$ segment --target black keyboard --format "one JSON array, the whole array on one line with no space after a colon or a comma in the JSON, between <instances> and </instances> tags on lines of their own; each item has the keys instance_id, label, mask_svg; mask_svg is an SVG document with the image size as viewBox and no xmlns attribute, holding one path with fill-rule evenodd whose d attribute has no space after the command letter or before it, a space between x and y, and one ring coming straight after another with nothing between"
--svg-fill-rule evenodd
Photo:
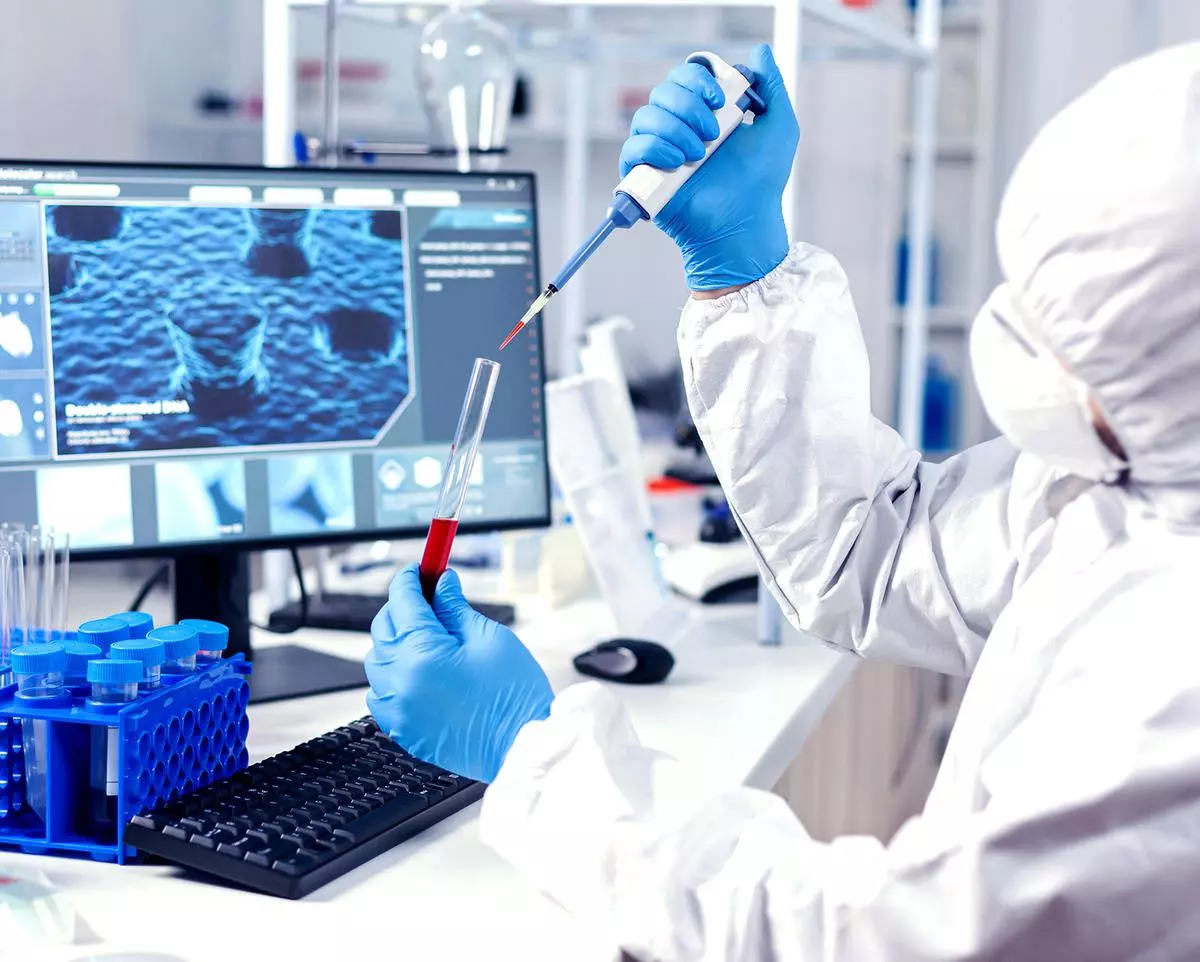
<instances>
[{"instance_id":1,"label":"black keyboard","mask_svg":"<svg viewBox=\"0 0 1200 962\"><path fill-rule=\"evenodd\" d=\"M369 716L311 740L148 813L136 816L125 828L124 841L143 852L272 895L296 900L476 801L486 786L415 760L387 738Z\"/></svg>"},{"instance_id":2,"label":"black keyboard","mask_svg":"<svg viewBox=\"0 0 1200 962\"><path fill-rule=\"evenodd\" d=\"M378 596L330 592L308 597L304 626L319 629L369 633L374 616L388 603L387 595ZM478 602L471 600L472 607L489 618L510 627L515 621L515 606L501 603ZM285 606L271 613L268 622L272 628L282 629L293 627L300 621L301 609L298 602L291 602Z\"/></svg>"}]
</instances>

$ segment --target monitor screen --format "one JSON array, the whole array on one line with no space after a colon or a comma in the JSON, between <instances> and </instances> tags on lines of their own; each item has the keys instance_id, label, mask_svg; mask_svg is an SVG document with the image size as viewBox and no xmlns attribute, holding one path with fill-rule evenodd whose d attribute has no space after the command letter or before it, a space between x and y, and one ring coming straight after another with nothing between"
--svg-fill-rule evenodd
<instances>
[{"instance_id":1,"label":"monitor screen","mask_svg":"<svg viewBox=\"0 0 1200 962\"><path fill-rule=\"evenodd\" d=\"M0 521L43 524L70 533L73 551L93 554L178 552L228 543L230 547L420 535L431 517L448 448L475 356L495 357L503 366L462 521L468 529L534 526L548 521L549 501L543 422L543 354L537 325L496 358L498 342L538 291L535 195L532 175L0 162Z\"/></svg>"}]
</instances>

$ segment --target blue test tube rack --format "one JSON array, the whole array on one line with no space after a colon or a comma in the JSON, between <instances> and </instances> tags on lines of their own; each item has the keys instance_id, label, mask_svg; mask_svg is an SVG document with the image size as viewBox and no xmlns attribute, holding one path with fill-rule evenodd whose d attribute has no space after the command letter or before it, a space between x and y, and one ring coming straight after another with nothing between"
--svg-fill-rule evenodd
<instances>
[{"instance_id":1,"label":"blue test tube rack","mask_svg":"<svg viewBox=\"0 0 1200 962\"><path fill-rule=\"evenodd\" d=\"M250 666L240 654L202 668L178 681L146 694L112 712L93 708L80 698L64 708L34 708L15 698L16 684L0 686L0 847L33 854L80 855L123 864L137 855L134 849L123 844L123 828L133 817L210 783L230 776L246 767ZM119 783L115 824L101 832L89 813L90 769L93 727L117 727ZM26 804L21 729L23 721L42 718L47 722L46 757L46 819L39 818Z\"/></svg>"}]
</instances>

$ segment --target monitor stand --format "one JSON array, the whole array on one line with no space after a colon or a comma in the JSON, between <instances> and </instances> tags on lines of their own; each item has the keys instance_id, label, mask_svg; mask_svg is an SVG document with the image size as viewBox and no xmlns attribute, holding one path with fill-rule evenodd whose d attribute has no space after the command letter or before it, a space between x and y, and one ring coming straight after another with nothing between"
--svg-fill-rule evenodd
<instances>
[{"instance_id":1,"label":"monitor stand","mask_svg":"<svg viewBox=\"0 0 1200 962\"><path fill-rule=\"evenodd\" d=\"M176 619L197 618L212 620L227 625L230 630L229 655L242 653L254 665L250 680L251 702L258 703L366 687L367 682L361 661L337 657L296 645L269 646L253 651L250 641L249 603L250 583L248 558L243 552L214 550L174 558L174 598Z\"/></svg>"}]
</instances>

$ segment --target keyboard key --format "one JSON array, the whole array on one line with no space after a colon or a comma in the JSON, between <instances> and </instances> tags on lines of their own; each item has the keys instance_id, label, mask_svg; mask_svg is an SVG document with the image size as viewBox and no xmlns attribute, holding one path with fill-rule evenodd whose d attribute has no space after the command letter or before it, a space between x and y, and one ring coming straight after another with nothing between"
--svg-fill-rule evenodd
<instances>
[{"instance_id":1,"label":"keyboard key","mask_svg":"<svg viewBox=\"0 0 1200 962\"><path fill-rule=\"evenodd\" d=\"M270 869L277 860L288 858L299 849L293 844L279 841L266 848L249 852L245 855L245 861L250 864Z\"/></svg>"},{"instance_id":2,"label":"keyboard key","mask_svg":"<svg viewBox=\"0 0 1200 962\"><path fill-rule=\"evenodd\" d=\"M193 835L191 839L192 843L208 849L215 849L224 844L230 844L239 840L239 835L220 828L214 828L205 833Z\"/></svg>"},{"instance_id":3,"label":"keyboard key","mask_svg":"<svg viewBox=\"0 0 1200 962\"><path fill-rule=\"evenodd\" d=\"M158 810L160 811L137 815L132 820L132 823L155 831L161 831L169 822L168 818L163 814L163 810Z\"/></svg>"},{"instance_id":4,"label":"keyboard key","mask_svg":"<svg viewBox=\"0 0 1200 962\"><path fill-rule=\"evenodd\" d=\"M359 844L398 822L411 817L427 807L425 799L412 796L406 796L390 804L368 813L348 824L345 828L336 830L333 836L344 838L352 844Z\"/></svg>"},{"instance_id":5,"label":"keyboard key","mask_svg":"<svg viewBox=\"0 0 1200 962\"><path fill-rule=\"evenodd\" d=\"M289 876L297 876L305 874L317 866L320 861L318 856L309 852L298 851L287 858L276 860L273 865L273 870Z\"/></svg>"},{"instance_id":6,"label":"keyboard key","mask_svg":"<svg viewBox=\"0 0 1200 962\"><path fill-rule=\"evenodd\" d=\"M268 845L281 838L284 833L283 831L278 831L273 827L268 827L268 823L251 830L246 833L247 838L258 840L264 844Z\"/></svg>"},{"instance_id":7,"label":"keyboard key","mask_svg":"<svg viewBox=\"0 0 1200 962\"><path fill-rule=\"evenodd\" d=\"M252 851L257 852L263 851L270 847L256 840L248 838L242 838L233 843L220 844L217 848L217 852L237 859L244 859L247 854Z\"/></svg>"},{"instance_id":8,"label":"keyboard key","mask_svg":"<svg viewBox=\"0 0 1200 962\"><path fill-rule=\"evenodd\" d=\"M296 837L303 838L311 842L315 842L322 838L326 838L335 833L327 829L319 829L312 825L306 825L301 829L296 829Z\"/></svg>"},{"instance_id":9,"label":"keyboard key","mask_svg":"<svg viewBox=\"0 0 1200 962\"><path fill-rule=\"evenodd\" d=\"M289 814L290 818L297 823L298 827L306 825L316 817L307 809L307 805L302 807L293 809ZM324 809L318 809L318 814L324 814Z\"/></svg>"},{"instance_id":10,"label":"keyboard key","mask_svg":"<svg viewBox=\"0 0 1200 962\"><path fill-rule=\"evenodd\" d=\"M186 841L192 834L187 827L177 822L172 822L163 827L162 832L164 836L172 837Z\"/></svg>"}]
</instances>

